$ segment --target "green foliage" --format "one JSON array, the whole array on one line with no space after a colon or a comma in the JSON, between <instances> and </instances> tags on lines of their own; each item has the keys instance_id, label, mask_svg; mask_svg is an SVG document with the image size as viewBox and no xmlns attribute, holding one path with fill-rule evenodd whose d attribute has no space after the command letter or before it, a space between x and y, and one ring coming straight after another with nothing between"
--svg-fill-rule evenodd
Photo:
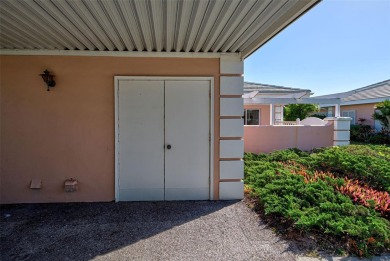
<instances>
[{"instance_id":1,"label":"green foliage","mask_svg":"<svg viewBox=\"0 0 390 261\"><path fill-rule=\"evenodd\" d=\"M370 135L368 139L368 143L377 144L390 144L390 129L388 129L382 128L382 130L373 134L374 135Z\"/></svg>"},{"instance_id":2,"label":"green foliage","mask_svg":"<svg viewBox=\"0 0 390 261\"><path fill-rule=\"evenodd\" d=\"M374 237L376 241L376 245L363 254L373 254L369 251L375 252L378 248L389 247L390 233L390 223L385 219L380 217L372 210L363 206L356 205L347 197L334 191L333 187L329 186L325 181L320 180L316 182L305 184L302 176L294 175L284 172L277 174L273 170L269 169L258 175L249 175L250 179L246 179L246 181L252 189L254 194L258 196L260 203L264 208L265 214L276 218L281 217L288 220L296 229L303 231L320 230L324 233L339 237L348 236L352 238L359 244L365 247L368 238Z\"/></svg>"},{"instance_id":3,"label":"green foliage","mask_svg":"<svg viewBox=\"0 0 390 261\"><path fill-rule=\"evenodd\" d=\"M340 150L353 155L358 155L374 157L381 158L390 161L390 147L381 145L374 145L368 144L370 145L352 145L341 147L339 147Z\"/></svg>"},{"instance_id":4,"label":"green foliage","mask_svg":"<svg viewBox=\"0 0 390 261\"><path fill-rule=\"evenodd\" d=\"M367 125L351 125L350 132L350 137L351 141L362 142L368 142L370 135L374 133L375 131L371 126Z\"/></svg>"},{"instance_id":5,"label":"green foliage","mask_svg":"<svg viewBox=\"0 0 390 261\"><path fill-rule=\"evenodd\" d=\"M386 99L385 101L381 102L376 105L376 110L373 115L372 114L373 119L378 120L380 121L382 126L389 130L390 124L390 100Z\"/></svg>"},{"instance_id":6,"label":"green foliage","mask_svg":"<svg viewBox=\"0 0 390 261\"><path fill-rule=\"evenodd\" d=\"M378 157L365 154L361 151L350 149L347 147L332 147L317 153L310 154L310 162L309 166L332 172L334 175L341 177L347 177L351 179L356 179L364 182L376 189L390 192L390 162L382 157Z\"/></svg>"},{"instance_id":7,"label":"green foliage","mask_svg":"<svg viewBox=\"0 0 390 261\"><path fill-rule=\"evenodd\" d=\"M367 185L380 190L390 191L390 147L372 145L368 146L352 145L351 146L317 149L310 154L296 149L278 151L268 154L245 154L245 184L258 199L266 215L274 219L278 219L301 231L320 231L340 239L348 240L349 250L358 255L370 255L390 249L390 222L384 218L370 205L366 206L352 201L349 197L342 194L337 188L344 184L343 178L348 177L358 180ZM318 170L332 171L332 174L326 175ZM304 175L298 166L305 166ZM359 187L359 183L353 183L354 186ZM312 175L311 179L307 178Z\"/></svg>"},{"instance_id":8,"label":"green foliage","mask_svg":"<svg viewBox=\"0 0 390 261\"><path fill-rule=\"evenodd\" d=\"M325 114L319 113L314 113L310 115L310 117L314 117L318 118L323 119L327 117Z\"/></svg>"},{"instance_id":9,"label":"green foliage","mask_svg":"<svg viewBox=\"0 0 390 261\"><path fill-rule=\"evenodd\" d=\"M374 144L390 144L390 131L383 128L381 131L377 132L371 126L367 125L351 125L350 133L350 137L351 141L358 142L362 142Z\"/></svg>"},{"instance_id":10,"label":"green foliage","mask_svg":"<svg viewBox=\"0 0 390 261\"><path fill-rule=\"evenodd\" d=\"M317 105L313 104L290 104L284 107L284 120L289 121L294 121L298 118L302 120L304 119L311 113L319 111L319 109Z\"/></svg>"}]
</instances>

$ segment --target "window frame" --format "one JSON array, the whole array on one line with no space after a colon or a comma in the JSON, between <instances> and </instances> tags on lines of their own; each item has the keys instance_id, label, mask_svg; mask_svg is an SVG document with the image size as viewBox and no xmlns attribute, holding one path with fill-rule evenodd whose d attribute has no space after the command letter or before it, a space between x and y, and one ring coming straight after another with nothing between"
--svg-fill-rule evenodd
<instances>
[{"instance_id":1,"label":"window frame","mask_svg":"<svg viewBox=\"0 0 390 261\"><path fill-rule=\"evenodd\" d=\"M356 110L342 110L341 112L341 116L344 117L349 117L353 120L351 120L351 125L355 125L356 123ZM352 117L351 118L350 113L353 113L354 115L354 117ZM349 116L345 116L342 114L347 113L348 115Z\"/></svg>"},{"instance_id":2,"label":"window frame","mask_svg":"<svg viewBox=\"0 0 390 261\"><path fill-rule=\"evenodd\" d=\"M244 109L244 126L260 126L261 124L261 109ZM247 120L248 119L247 114L248 116L248 111L258 111L258 124L246 124L248 123Z\"/></svg>"}]
</instances>

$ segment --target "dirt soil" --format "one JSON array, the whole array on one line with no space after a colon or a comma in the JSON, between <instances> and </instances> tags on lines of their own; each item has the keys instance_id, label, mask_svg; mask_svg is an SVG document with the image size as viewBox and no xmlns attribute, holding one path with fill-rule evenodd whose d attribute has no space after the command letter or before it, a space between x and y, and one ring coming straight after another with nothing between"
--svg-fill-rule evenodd
<instances>
[{"instance_id":1,"label":"dirt soil","mask_svg":"<svg viewBox=\"0 0 390 261\"><path fill-rule=\"evenodd\" d=\"M183 201L181 202L137 202L115 203L78 203L56 204L29 204L5 205L1 206L0 246L1 260L140 260L296 260L299 251L295 245L280 238L258 218L257 214L247 207L245 201Z\"/></svg>"}]
</instances>

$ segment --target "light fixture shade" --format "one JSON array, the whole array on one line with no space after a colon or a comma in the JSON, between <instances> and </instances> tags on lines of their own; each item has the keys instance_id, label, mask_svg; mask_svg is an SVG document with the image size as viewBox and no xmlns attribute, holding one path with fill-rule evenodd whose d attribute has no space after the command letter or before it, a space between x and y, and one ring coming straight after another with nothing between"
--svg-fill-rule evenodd
<instances>
[{"instance_id":1,"label":"light fixture shade","mask_svg":"<svg viewBox=\"0 0 390 261\"><path fill-rule=\"evenodd\" d=\"M50 91L50 88L55 86L54 75L50 74L50 73L47 69L42 73L44 74L40 74L40 75L46 84L47 86L47 91Z\"/></svg>"}]
</instances>

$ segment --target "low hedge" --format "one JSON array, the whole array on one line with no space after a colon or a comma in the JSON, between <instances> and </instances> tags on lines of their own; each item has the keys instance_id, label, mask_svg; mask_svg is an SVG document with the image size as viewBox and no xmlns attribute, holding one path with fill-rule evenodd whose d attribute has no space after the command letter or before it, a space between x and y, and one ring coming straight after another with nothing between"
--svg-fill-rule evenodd
<instances>
[{"instance_id":1,"label":"low hedge","mask_svg":"<svg viewBox=\"0 0 390 261\"><path fill-rule=\"evenodd\" d=\"M337 240L344 240L349 252L362 256L372 255L390 250L390 222L372 207L361 205L345 195L341 194L336 188L343 186L344 177L354 178L363 184L384 190L389 190L390 185L390 169L389 160L390 151L384 148L368 147L363 148L350 146L341 148L329 148L317 150L311 154L294 149L279 151L269 154L245 154L245 183L251 194L258 202L267 216L290 225L294 229L301 232L318 231L333 237ZM319 170L325 169L333 172L329 176L321 179L313 179L309 182L301 175L296 174L295 166L304 166L310 175Z\"/></svg>"}]
</instances>

